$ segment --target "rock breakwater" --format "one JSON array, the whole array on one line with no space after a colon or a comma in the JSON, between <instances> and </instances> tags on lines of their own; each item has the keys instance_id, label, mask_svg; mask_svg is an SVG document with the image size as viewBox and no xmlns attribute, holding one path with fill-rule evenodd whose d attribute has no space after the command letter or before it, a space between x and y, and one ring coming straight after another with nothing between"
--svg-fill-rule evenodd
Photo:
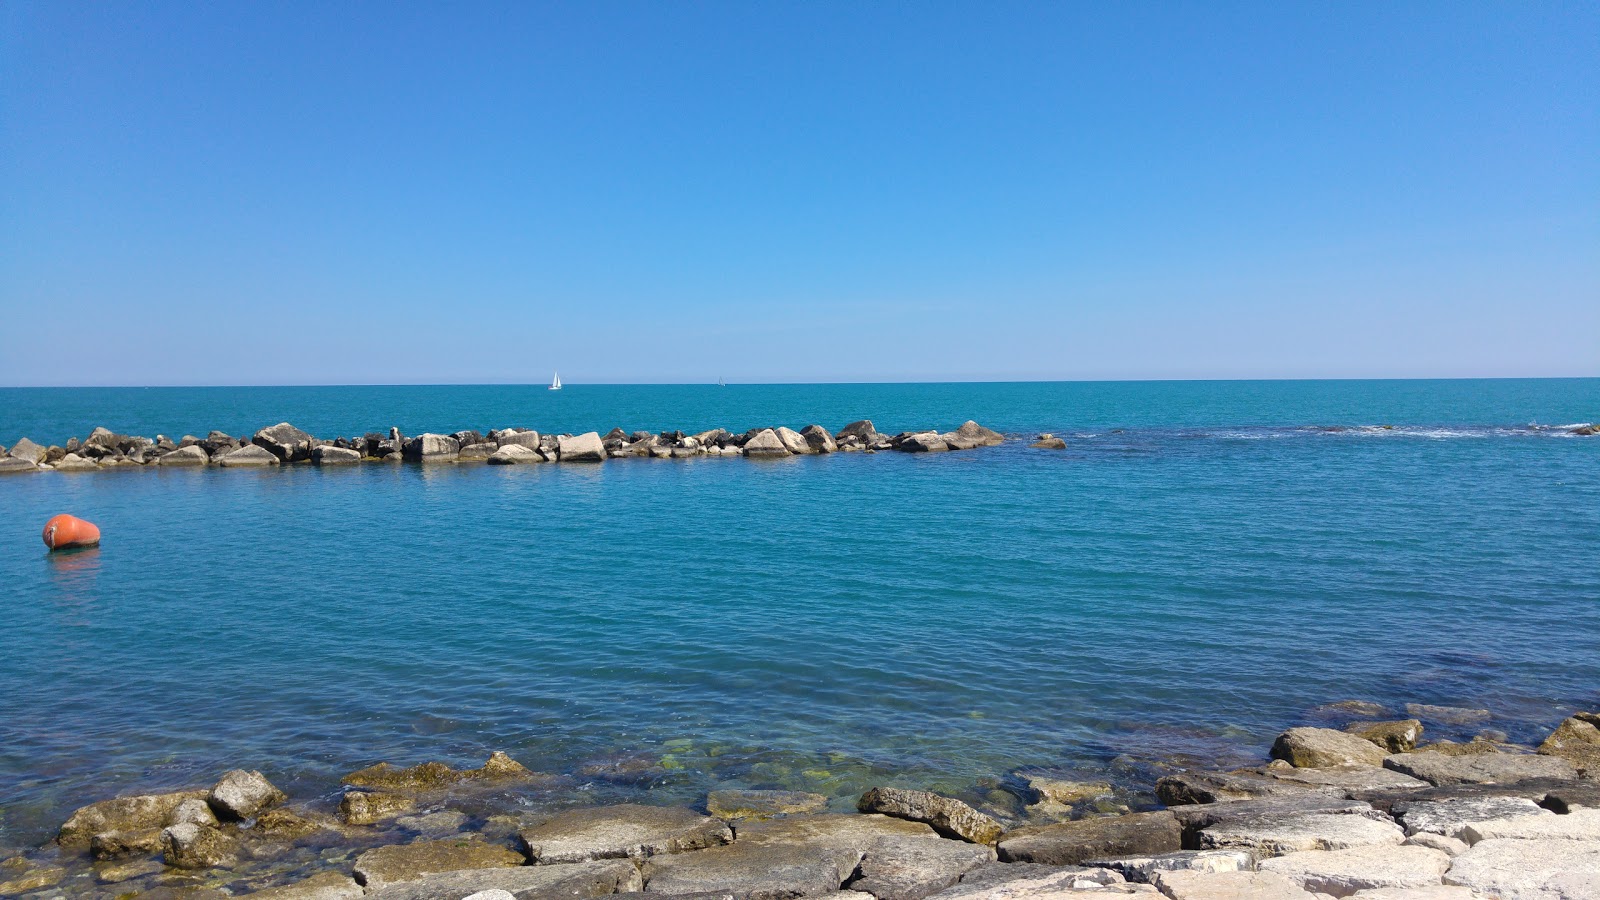
<instances>
[{"instance_id":1,"label":"rock breakwater","mask_svg":"<svg viewBox=\"0 0 1600 900\"><path fill-rule=\"evenodd\" d=\"M776 458L835 453L896 451L914 453L959 451L998 445L1006 439L999 433L970 420L952 431L923 430L889 435L879 433L869 419L844 425L836 434L815 423L796 431L784 426L754 428L738 434L719 428L689 434L681 431L655 433L614 428L609 433L551 434L514 426L485 432L470 429L449 433L402 434L399 429L326 439L317 438L285 421L243 437L212 430L206 437L128 436L98 426L86 439L70 438L63 445L42 446L23 436L8 449L0 445L0 473L78 472L127 467L261 467L303 464L322 466L375 462L527 464L548 462L597 463L626 458L673 459L700 457Z\"/></svg>"},{"instance_id":2,"label":"rock breakwater","mask_svg":"<svg viewBox=\"0 0 1600 900\"><path fill-rule=\"evenodd\" d=\"M208 788L109 799L76 810L48 846L0 861L0 896L202 900L243 895L279 900L381 899L536 900L638 893L729 900L776 900L829 895L845 900L997 900L1134 895L1184 900L1250 897L1260 900L1576 900L1600 896L1600 770L1595 769L1600 713L1575 713L1537 747L1511 744L1491 732L1467 742L1419 743L1424 727L1418 719L1290 729L1278 738L1265 765L1226 770L1171 766L1141 809L1103 802L1114 787L1019 769L1007 780L1010 802L973 791L974 803L930 791L878 785L853 802L859 812L824 811L824 796L785 790L712 791L697 808L642 805L531 805L527 798L563 776L533 772L501 752L472 770L431 762L404 768L382 763L346 775L342 795L293 800L258 771L231 770ZM1396 733L1412 748L1393 751Z\"/></svg>"}]
</instances>

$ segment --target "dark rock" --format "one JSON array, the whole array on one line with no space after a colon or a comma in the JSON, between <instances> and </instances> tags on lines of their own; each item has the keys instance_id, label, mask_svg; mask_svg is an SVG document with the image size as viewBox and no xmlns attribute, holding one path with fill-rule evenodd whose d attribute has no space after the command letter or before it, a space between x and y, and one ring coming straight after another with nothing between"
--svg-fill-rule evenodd
<instances>
[{"instance_id":1,"label":"dark rock","mask_svg":"<svg viewBox=\"0 0 1600 900\"><path fill-rule=\"evenodd\" d=\"M906 435L893 447L903 452L944 452L950 450L949 446L936 432L922 432Z\"/></svg>"},{"instance_id":2,"label":"dark rock","mask_svg":"<svg viewBox=\"0 0 1600 900\"><path fill-rule=\"evenodd\" d=\"M1396 721L1362 722L1347 725L1346 732L1370 741L1389 753L1407 752L1414 749L1424 730L1421 721L1414 719Z\"/></svg>"},{"instance_id":3,"label":"dark rock","mask_svg":"<svg viewBox=\"0 0 1600 900\"><path fill-rule=\"evenodd\" d=\"M484 436L478 430L461 430L450 435L460 446L464 447L485 442Z\"/></svg>"},{"instance_id":4,"label":"dark rock","mask_svg":"<svg viewBox=\"0 0 1600 900\"><path fill-rule=\"evenodd\" d=\"M999 842L999 858L1008 862L1030 862L1057 865L1077 865L1091 859L1168 853L1182 849L1183 828L1170 810L1113 817L1085 819L1048 826L1022 828L1005 834Z\"/></svg>"},{"instance_id":5,"label":"dark rock","mask_svg":"<svg viewBox=\"0 0 1600 900\"><path fill-rule=\"evenodd\" d=\"M852 438L864 445L869 445L875 443L881 439L873 424L870 420L858 420L843 427L835 435L836 439L841 441L846 438Z\"/></svg>"},{"instance_id":6,"label":"dark rock","mask_svg":"<svg viewBox=\"0 0 1600 900\"><path fill-rule=\"evenodd\" d=\"M974 809L962 801L929 792L883 787L876 787L863 794L857 805L862 812L883 814L903 819L925 823L944 836L980 844L990 844L999 839L1005 829L996 820Z\"/></svg>"},{"instance_id":7,"label":"dark rock","mask_svg":"<svg viewBox=\"0 0 1600 900\"><path fill-rule=\"evenodd\" d=\"M802 429L800 433L814 453L829 453L836 452L838 448L833 436L823 427L816 424L811 424Z\"/></svg>"},{"instance_id":8,"label":"dark rock","mask_svg":"<svg viewBox=\"0 0 1600 900\"><path fill-rule=\"evenodd\" d=\"M265 449L283 463L295 462L309 460L313 448L311 435L293 426L289 423L284 422L259 430L253 437L253 443Z\"/></svg>"}]
</instances>

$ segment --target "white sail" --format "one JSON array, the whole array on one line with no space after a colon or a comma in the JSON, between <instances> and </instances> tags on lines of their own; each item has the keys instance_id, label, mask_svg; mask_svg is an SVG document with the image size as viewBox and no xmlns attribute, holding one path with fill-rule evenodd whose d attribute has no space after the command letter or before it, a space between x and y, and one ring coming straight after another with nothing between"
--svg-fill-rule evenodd
<instances>
[{"instance_id":1,"label":"white sail","mask_svg":"<svg viewBox=\"0 0 1600 900\"><path fill-rule=\"evenodd\" d=\"M563 387L558 372L556 372L550 385L548 390L559 390Z\"/></svg>"}]
</instances>

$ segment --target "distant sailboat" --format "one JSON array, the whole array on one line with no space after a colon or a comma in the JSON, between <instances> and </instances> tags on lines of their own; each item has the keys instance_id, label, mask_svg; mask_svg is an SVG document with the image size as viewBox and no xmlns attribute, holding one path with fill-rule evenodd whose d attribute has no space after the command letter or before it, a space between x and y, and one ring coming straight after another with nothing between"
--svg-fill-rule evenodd
<instances>
[{"instance_id":1,"label":"distant sailboat","mask_svg":"<svg viewBox=\"0 0 1600 900\"><path fill-rule=\"evenodd\" d=\"M562 389L562 384L557 371L554 375L552 382L549 386L548 390L557 391Z\"/></svg>"},{"instance_id":2,"label":"distant sailboat","mask_svg":"<svg viewBox=\"0 0 1600 900\"><path fill-rule=\"evenodd\" d=\"M726 387L726 383L724 378L719 377L719 387Z\"/></svg>"}]
</instances>

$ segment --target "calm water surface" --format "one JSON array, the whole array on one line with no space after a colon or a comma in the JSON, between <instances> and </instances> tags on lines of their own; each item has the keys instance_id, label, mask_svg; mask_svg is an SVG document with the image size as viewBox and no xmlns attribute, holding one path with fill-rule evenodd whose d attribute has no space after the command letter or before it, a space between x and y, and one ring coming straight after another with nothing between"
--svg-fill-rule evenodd
<instances>
[{"instance_id":1,"label":"calm water surface","mask_svg":"<svg viewBox=\"0 0 1600 900\"><path fill-rule=\"evenodd\" d=\"M1020 437L1051 430L1069 439L1068 452L1031 451L1021 439L995 449L930 456L852 454L771 462L714 459L516 467L373 465L327 470L157 470L0 479L0 845L41 841L74 805L129 790L210 782L225 767L259 768L300 796L332 790L340 774L376 760L478 762L493 748L597 790L621 790L604 773L630 771L625 789L662 802L693 800L710 785L810 788L842 798L883 780L959 791L1027 765L1116 774L1124 751L1255 755L1316 703L1349 698L1488 706L1513 736L1533 736L1573 707L1600 705L1600 441L1545 427L1600 420L1600 380L661 387L479 387L0 390L0 441L61 442L101 424L129 434L243 432L286 419L319 435L517 425L548 430L840 425L865 415L887 431L975 419ZM97 552L47 556L37 532L58 511L97 521L107 538Z\"/></svg>"}]
</instances>

